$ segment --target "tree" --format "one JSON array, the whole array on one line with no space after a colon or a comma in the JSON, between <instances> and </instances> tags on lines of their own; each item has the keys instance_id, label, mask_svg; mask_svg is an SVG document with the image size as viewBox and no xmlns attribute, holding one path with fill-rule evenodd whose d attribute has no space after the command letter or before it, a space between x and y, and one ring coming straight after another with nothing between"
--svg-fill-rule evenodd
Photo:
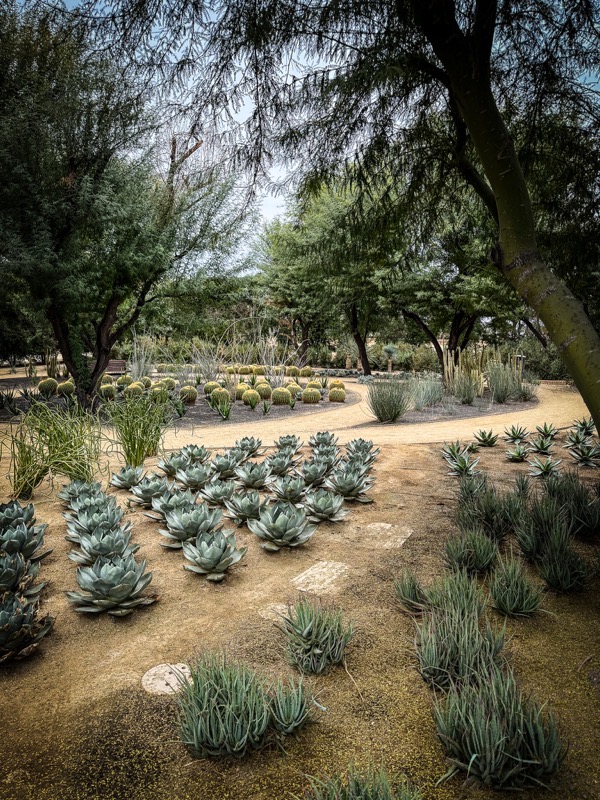
<instances>
[{"instance_id":1,"label":"tree","mask_svg":"<svg viewBox=\"0 0 600 800\"><path fill-rule=\"evenodd\" d=\"M203 5L171 0L151 4L132 0L114 0L119 12L112 17L134 41L145 40L154 60L164 66L173 57L178 78L194 73L197 102L203 114L212 102L215 120L227 109L238 109L243 98L253 98L241 155L255 166L278 145L288 158L297 157L320 180L358 152L365 174L381 169L382 160L392 169L411 164L411 189L419 192L419 182L434 169L444 178L452 168L480 196L498 227L498 241L493 253L495 265L542 321L600 428L600 338L576 298L539 255L536 222L524 170L510 130L515 119L524 121L534 141L537 136L543 109L583 115L590 126L598 122L598 106L594 93L580 77L598 68L598 5L591 0L574 0L568 4L526 0L515 3L492 0L420 0L341 2L246 3L241 0L211 4L207 15ZM161 33L148 40L147 31L156 31L159 16Z\"/></svg>"}]
</instances>

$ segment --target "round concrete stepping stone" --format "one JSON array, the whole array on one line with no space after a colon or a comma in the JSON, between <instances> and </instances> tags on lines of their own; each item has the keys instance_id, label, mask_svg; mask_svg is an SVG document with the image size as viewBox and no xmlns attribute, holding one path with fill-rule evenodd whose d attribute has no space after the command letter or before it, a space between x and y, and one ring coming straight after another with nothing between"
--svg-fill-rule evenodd
<instances>
[{"instance_id":1,"label":"round concrete stepping stone","mask_svg":"<svg viewBox=\"0 0 600 800\"><path fill-rule=\"evenodd\" d=\"M155 666L148 670L142 678L142 686L147 693L156 694L172 694L177 693L180 689L180 684L179 677L183 677L190 682L191 676L191 672L189 666L183 663L172 664L164 663Z\"/></svg>"}]
</instances>

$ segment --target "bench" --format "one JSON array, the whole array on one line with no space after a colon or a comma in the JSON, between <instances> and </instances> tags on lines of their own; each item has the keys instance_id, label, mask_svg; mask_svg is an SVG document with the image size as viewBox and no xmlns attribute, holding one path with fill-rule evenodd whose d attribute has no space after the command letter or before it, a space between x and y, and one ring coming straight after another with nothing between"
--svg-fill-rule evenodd
<instances>
[{"instance_id":1,"label":"bench","mask_svg":"<svg viewBox=\"0 0 600 800\"><path fill-rule=\"evenodd\" d=\"M115 375L122 375L126 373L126 360L110 360L105 371L106 374Z\"/></svg>"}]
</instances>

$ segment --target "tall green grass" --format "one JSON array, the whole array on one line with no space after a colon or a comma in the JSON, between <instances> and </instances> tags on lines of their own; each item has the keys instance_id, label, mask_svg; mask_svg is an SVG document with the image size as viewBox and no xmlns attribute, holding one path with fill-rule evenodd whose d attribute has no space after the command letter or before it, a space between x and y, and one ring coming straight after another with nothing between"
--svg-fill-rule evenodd
<instances>
[{"instance_id":1,"label":"tall green grass","mask_svg":"<svg viewBox=\"0 0 600 800\"><path fill-rule=\"evenodd\" d=\"M165 429L172 420L173 414L168 394L163 395L124 398L105 403L103 409L109 423L113 428L118 447L121 451L127 464L134 467L143 465L146 458L156 455Z\"/></svg>"},{"instance_id":2,"label":"tall green grass","mask_svg":"<svg viewBox=\"0 0 600 800\"><path fill-rule=\"evenodd\" d=\"M406 414L414 406L410 382L384 379L374 381L368 385L367 396L367 402L370 410L380 423L393 423Z\"/></svg>"}]
</instances>

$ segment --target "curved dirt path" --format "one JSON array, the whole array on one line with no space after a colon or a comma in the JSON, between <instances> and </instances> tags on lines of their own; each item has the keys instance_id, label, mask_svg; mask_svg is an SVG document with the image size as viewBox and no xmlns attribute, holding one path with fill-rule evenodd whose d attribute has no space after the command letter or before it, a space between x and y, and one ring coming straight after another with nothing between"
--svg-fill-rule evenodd
<instances>
[{"instance_id":1,"label":"curved dirt path","mask_svg":"<svg viewBox=\"0 0 600 800\"><path fill-rule=\"evenodd\" d=\"M361 401L348 406L332 405L331 409L313 414L294 417L293 411L288 418L269 420L257 415L256 419L239 425L206 425L169 432L164 440L166 449L176 448L188 441L200 441L210 447L229 447L242 435L254 435L261 438L266 444L284 434L292 432L304 439L321 430L335 430L343 440L359 437L373 440L377 445L434 443L469 437L480 428L493 429L501 432L505 426L516 424L531 427L549 421L559 428L569 426L575 419L590 415L579 393L565 385L540 385L538 395L538 402L523 410L516 411L508 407L505 413L500 412L474 417L441 420L433 422L380 424L373 419L366 402L367 386L349 381L350 388L361 395Z\"/></svg>"}]
</instances>

